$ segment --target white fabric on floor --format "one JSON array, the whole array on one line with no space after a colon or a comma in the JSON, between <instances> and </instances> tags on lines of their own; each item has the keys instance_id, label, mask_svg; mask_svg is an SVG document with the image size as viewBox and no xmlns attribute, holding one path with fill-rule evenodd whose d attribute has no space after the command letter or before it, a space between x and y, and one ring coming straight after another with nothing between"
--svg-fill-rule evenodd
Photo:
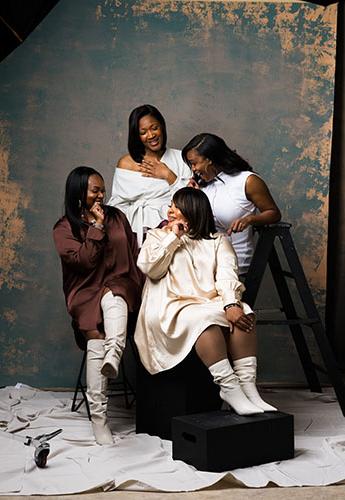
<instances>
[{"instance_id":1,"label":"white fabric on floor","mask_svg":"<svg viewBox=\"0 0 345 500\"><path fill-rule=\"evenodd\" d=\"M176 491L193 491L212 485L224 477L235 478L250 487L263 487L271 481L279 486L326 485L345 480L345 420L331 390L327 390L321 395L305 391L277 390L265 392L265 399L280 409L295 416L295 459L235 470L230 473L214 473L202 472L180 461L171 460L171 442L144 434L134 434L134 413L114 406L114 397L110 404L110 420L115 439L115 445L99 446L95 444L90 424L84 413L70 413L71 394L40 391L20 384L0 390L0 429L22 436L34 436L61 428L64 432L50 441L51 448L46 469L36 468L33 458L34 447L25 446L0 432L0 494L41 495L65 494L89 491L98 488L109 491L115 489Z\"/></svg>"}]
</instances>

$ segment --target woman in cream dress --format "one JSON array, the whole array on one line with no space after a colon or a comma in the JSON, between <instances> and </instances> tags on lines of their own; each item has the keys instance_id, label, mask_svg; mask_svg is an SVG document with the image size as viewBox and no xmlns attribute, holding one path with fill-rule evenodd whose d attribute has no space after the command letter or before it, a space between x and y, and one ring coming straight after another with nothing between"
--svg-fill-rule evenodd
<instances>
[{"instance_id":1,"label":"woman in cream dress","mask_svg":"<svg viewBox=\"0 0 345 500\"><path fill-rule=\"evenodd\" d=\"M166 148L167 138L165 121L158 109L150 105L142 105L132 111L129 118L129 128L128 147L129 153L120 159L114 173L112 188L112 194L108 204L117 207L126 214L133 231L137 234L138 243L141 247L145 231L149 228L157 227L165 217L174 192L187 184L191 174L189 167L182 161L181 150Z\"/></svg>"},{"instance_id":2,"label":"woman in cream dress","mask_svg":"<svg viewBox=\"0 0 345 500\"><path fill-rule=\"evenodd\" d=\"M247 304L241 302L241 295L245 286L238 280L236 255L226 236L215 232L214 219L207 196L201 191L186 186L175 193L168 214L168 224L162 229L150 230L139 254L137 265L147 275L135 335L135 340L143 365L152 374L170 369L183 360L194 346L197 354L210 371L215 381L220 387L220 395L237 413L246 415L276 410L262 400L256 388L256 337L253 312ZM233 368L228 358L229 351L233 362ZM222 328L227 330L225 337Z\"/></svg>"}]
</instances>

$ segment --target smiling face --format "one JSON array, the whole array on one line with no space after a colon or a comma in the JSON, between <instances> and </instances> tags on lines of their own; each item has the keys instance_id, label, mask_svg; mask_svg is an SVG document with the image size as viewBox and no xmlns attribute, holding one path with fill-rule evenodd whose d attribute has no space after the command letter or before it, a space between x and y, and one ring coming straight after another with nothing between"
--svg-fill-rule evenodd
<instances>
[{"instance_id":1,"label":"smiling face","mask_svg":"<svg viewBox=\"0 0 345 500\"><path fill-rule=\"evenodd\" d=\"M150 115L146 115L139 120L139 137L145 148L146 152L158 152L162 149L163 141L163 136L162 127L160 123L157 119Z\"/></svg>"},{"instance_id":2,"label":"smiling face","mask_svg":"<svg viewBox=\"0 0 345 500\"><path fill-rule=\"evenodd\" d=\"M94 174L89 177L88 182L88 187L86 199L86 205L89 210L96 201L102 204L105 196L105 188L103 179L98 175Z\"/></svg>"},{"instance_id":3,"label":"smiling face","mask_svg":"<svg viewBox=\"0 0 345 500\"><path fill-rule=\"evenodd\" d=\"M217 175L217 171L213 164L211 160L210 160L204 156L200 155L196 149L192 149L187 152L186 156L189 163L191 167L193 172L199 175L204 181L208 182L212 180Z\"/></svg>"},{"instance_id":4,"label":"smiling face","mask_svg":"<svg viewBox=\"0 0 345 500\"><path fill-rule=\"evenodd\" d=\"M182 213L180 209L175 206L174 202L172 202L172 203L168 210L168 215L167 213L169 223L171 223L175 221L178 221L184 224L188 224L188 221Z\"/></svg>"}]
</instances>

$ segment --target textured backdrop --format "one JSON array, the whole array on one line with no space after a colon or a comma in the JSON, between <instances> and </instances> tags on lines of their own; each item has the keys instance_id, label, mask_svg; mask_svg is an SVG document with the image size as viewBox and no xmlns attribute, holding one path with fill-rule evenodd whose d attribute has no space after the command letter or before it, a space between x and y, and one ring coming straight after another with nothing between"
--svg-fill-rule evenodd
<instances>
[{"instance_id":1,"label":"textured backdrop","mask_svg":"<svg viewBox=\"0 0 345 500\"><path fill-rule=\"evenodd\" d=\"M156 105L167 119L169 145L180 148L196 133L206 131L217 133L250 162L268 183L282 211L284 220L292 222L295 241L322 314L325 298L328 185L335 50L336 6L324 7L297 2L167 1L61 0L35 32L0 65L1 110L0 114L1 258L0 385L21 381L44 387L73 385L80 356L74 344L61 290L60 266L52 244L51 228L62 212L64 182L69 171L79 164L92 165L103 173L109 190L115 161L126 149L128 115L133 107L146 102ZM260 331L261 380L292 382L304 381L294 349L286 330ZM276 301L263 290L262 302Z\"/></svg>"}]
</instances>

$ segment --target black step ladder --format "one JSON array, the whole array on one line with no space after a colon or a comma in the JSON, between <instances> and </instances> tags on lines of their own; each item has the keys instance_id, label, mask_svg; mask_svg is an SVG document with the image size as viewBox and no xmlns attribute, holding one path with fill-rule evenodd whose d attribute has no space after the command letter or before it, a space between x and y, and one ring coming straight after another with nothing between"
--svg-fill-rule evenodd
<instances>
[{"instance_id":1,"label":"black step ladder","mask_svg":"<svg viewBox=\"0 0 345 500\"><path fill-rule=\"evenodd\" d=\"M309 326L313 333L324 363L325 369L334 388L342 412L345 417L345 385L318 312L301 264L290 232L291 224L282 222L281 223L255 228L258 233L258 240L250 266L245 278L246 290L242 298L253 308L268 263L281 303L281 310L285 315L286 319L278 320L258 320L257 324L285 325L289 326L310 390L314 392L322 392L317 370L323 370L313 362L304 334L302 326ZM293 279L305 310L306 318L299 318L288 285L287 278ZM276 246L277 237L279 239L289 267L290 271L283 270Z\"/></svg>"}]
</instances>

